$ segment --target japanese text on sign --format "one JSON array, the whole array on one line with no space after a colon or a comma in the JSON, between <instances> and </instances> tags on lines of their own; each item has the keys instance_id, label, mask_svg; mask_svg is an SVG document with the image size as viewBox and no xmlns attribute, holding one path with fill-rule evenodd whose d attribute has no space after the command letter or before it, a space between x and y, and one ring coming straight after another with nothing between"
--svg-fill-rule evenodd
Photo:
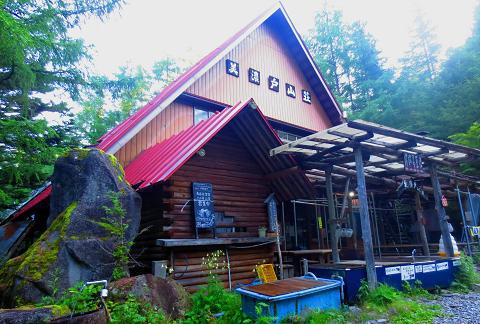
<instances>
[{"instance_id":1,"label":"japanese text on sign","mask_svg":"<svg viewBox=\"0 0 480 324\"><path fill-rule=\"evenodd\" d=\"M423 172L422 160L420 155L412 154L408 153L404 153L404 167L405 171L410 172L415 172L415 173L419 172Z\"/></svg>"},{"instance_id":2,"label":"japanese text on sign","mask_svg":"<svg viewBox=\"0 0 480 324\"><path fill-rule=\"evenodd\" d=\"M239 69L239 65L238 63L228 59L226 61L226 73L233 76L238 77L239 77L240 74Z\"/></svg>"},{"instance_id":3,"label":"japanese text on sign","mask_svg":"<svg viewBox=\"0 0 480 324\"><path fill-rule=\"evenodd\" d=\"M249 68L248 73L248 78L249 82L259 85L260 85L260 72L252 68Z\"/></svg>"},{"instance_id":4,"label":"japanese text on sign","mask_svg":"<svg viewBox=\"0 0 480 324\"><path fill-rule=\"evenodd\" d=\"M268 81L268 86L270 90L277 92L279 92L279 86L280 82L278 78L271 76L269 76Z\"/></svg>"},{"instance_id":5,"label":"japanese text on sign","mask_svg":"<svg viewBox=\"0 0 480 324\"><path fill-rule=\"evenodd\" d=\"M212 186L210 183L204 183L194 182L192 185L194 202L194 206L195 226L198 228L211 228L215 226L215 216L213 207Z\"/></svg>"}]
</instances>

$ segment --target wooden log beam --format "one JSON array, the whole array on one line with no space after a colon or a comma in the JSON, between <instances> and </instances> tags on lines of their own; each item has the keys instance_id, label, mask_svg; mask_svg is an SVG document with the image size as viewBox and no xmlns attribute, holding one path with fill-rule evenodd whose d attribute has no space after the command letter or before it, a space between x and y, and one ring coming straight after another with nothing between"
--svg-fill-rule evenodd
<instances>
[{"instance_id":1,"label":"wooden log beam","mask_svg":"<svg viewBox=\"0 0 480 324\"><path fill-rule=\"evenodd\" d=\"M469 155L473 155L480 156L480 150L466 147L464 146L448 142L419 135L403 131L372 123L361 120L348 121L348 126L357 129L365 131L370 131L374 133L396 138L402 139L408 141L414 140L418 143L441 148L444 147L454 151L464 153Z\"/></svg>"},{"instance_id":2,"label":"wooden log beam","mask_svg":"<svg viewBox=\"0 0 480 324\"><path fill-rule=\"evenodd\" d=\"M326 184L328 203L329 221L328 226L329 224L329 230L331 247L332 251L332 258L334 263L339 263L340 261L338 248L337 241L337 233L336 229L337 225L336 220L336 211L334 198L333 194L332 177L332 168L330 168L325 171L326 175Z\"/></svg>"},{"instance_id":3,"label":"wooden log beam","mask_svg":"<svg viewBox=\"0 0 480 324\"><path fill-rule=\"evenodd\" d=\"M428 244L428 241L424 224L423 211L423 209L421 203L420 195L418 191L416 191L415 194L415 202L416 206L417 220L419 228L420 237L422 242L423 248L423 255L428 257L430 256L430 252Z\"/></svg>"},{"instance_id":4,"label":"wooden log beam","mask_svg":"<svg viewBox=\"0 0 480 324\"><path fill-rule=\"evenodd\" d=\"M435 201L435 208L437 212L439 218L439 222L441 230L443 242L444 243L445 251L448 257L454 257L453 245L451 239L450 233L448 227L448 223L446 213L441 201L442 197L442 194L437 172L437 167L434 163L430 167L431 181L432 181L434 197Z\"/></svg>"},{"instance_id":5,"label":"wooden log beam","mask_svg":"<svg viewBox=\"0 0 480 324\"><path fill-rule=\"evenodd\" d=\"M357 174L357 191L359 199L359 205L362 233L362 241L363 239L367 276L368 284L370 292L377 287L377 279L373 249L372 235L371 230L369 214L364 170L363 165L363 159L361 146L360 147L355 148L355 158Z\"/></svg>"}]
</instances>

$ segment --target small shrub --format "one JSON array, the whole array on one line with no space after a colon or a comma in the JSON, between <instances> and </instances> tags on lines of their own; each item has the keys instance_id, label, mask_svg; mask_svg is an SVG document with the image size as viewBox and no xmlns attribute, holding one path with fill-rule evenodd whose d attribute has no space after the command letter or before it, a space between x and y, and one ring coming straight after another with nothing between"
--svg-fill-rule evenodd
<instances>
[{"instance_id":1,"label":"small shrub","mask_svg":"<svg viewBox=\"0 0 480 324\"><path fill-rule=\"evenodd\" d=\"M133 244L133 241L127 239L127 233L129 226L128 222L126 218L127 214L125 209L123 207L120 198L126 192L109 192L109 197L111 201L111 207L107 206L102 206L107 216L108 217L102 217L100 221L93 222L108 232L114 240L114 245L113 250L108 251L114 259L115 263L112 275L112 280L118 280L129 276L129 264L132 258L129 253L130 249Z\"/></svg>"},{"instance_id":2,"label":"small shrub","mask_svg":"<svg viewBox=\"0 0 480 324\"><path fill-rule=\"evenodd\" d=\"M474 264L476 265L480 265L480 253L473 253L472 258Z\"/></svg>"},{"instance_id":3,"label":"small shrub","mask_svg":"<svg viewBox=\"0 0 480 324\"><path fill-rule=\"evenodd\" d=\"M345 310L332 310L320 311L316 310L309 313L305 319L305 323L312 324L330 323L334 324L341 323L346 323L348 320L348 315Z\"/></svg>"},{"instance_id":4,"label":"small shrub","mask_svg":"<svg viewBox=\"0 0 480 324\"><path fill-rule=\"evenodd\" d=\"M121 302L108 302L107 306L109 310L111 318L111 323L166 323L168 322L164 315L162 311L155 307L149 304L145 304L138 301L139 300L130 294L126 300Z\"/></svg>"},{"instance_id":5,"label":"small shrub","mask_svg":"<svg viewBox=\"0 0 480 324\"><path fill-rule=\"evenodd\" d=\"M383 307L388 305L402 297L402 295L399 291L392 287L385 284L379 284L375 290L371 291L368 290L368 285L366 282L362 282L361 286L359 290L359 298L360 304L365 305L370 305Z\"/></svg>"},{"instance_id":6,"label":"small shrub","mask_svg":"<svg viewBox=\"0 0 480 324\"><path fill-rule=\"evenodd\" d=\"M414 284L412 286L408 281L404 281L402 284L402 290L403 294L411 298L420 298L433 299L434 295L430 294L428 291L423 288L422 287L422 283L420 280L416 280Z\"/></svg>"},{"instance_id":7,"label":"small shrub","mask_svg":"<svg viewBox=\"0 0 480 324\"><path fill-rule=\"evenodd\" d=\"M460 260L460 265L455 275L455 280L451 288L458 291L462 292L466 292L473 287L474 284L480 282L480 279L472 258L462 253Z\"/></svg>"},{"instance_id":8,"label":"small shrub","mask_svg":"<svg viewBox=\"0 0 480 324\"><path fill-rule=\"evenodd\" d=\"M191 296L191 307L186 313L184 321L186 323L208 323L214 321L218 323L248 323L252 321L241 310L241 299L239 295L226 290L218 280L211 278L206 287L203 287ZM217 314L223 314L220 316L216 317Z\"/></svg>"},{"instance_id":9,"label":"small shrub","mask_svg":"<svg viewBox=\"0 0 480 324\"><path fill-rule=\"evenodd\" d=\"M80 282L73 287L69 289L58 299L51 297L47 297L43 298L41 302L36 306L42 307L44 306L55 305L63 307L68 307L71 313L82 313L92 311L97 309L100 307L101 301L99 297L100 293L101 287L97 285L90 285L83 287L83 283Z\"/></svg>"}]
</instances>

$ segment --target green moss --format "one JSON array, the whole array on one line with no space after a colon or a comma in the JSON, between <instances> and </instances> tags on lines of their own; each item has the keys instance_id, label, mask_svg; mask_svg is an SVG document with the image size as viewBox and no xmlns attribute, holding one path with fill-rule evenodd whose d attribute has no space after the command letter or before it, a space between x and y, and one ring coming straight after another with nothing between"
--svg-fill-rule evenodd
<instances>
[{"instance_id":1,"label":"green moss","mask_svg":"<svg viewBox=\"0 0 480 324\"><path fill-rule=\"evenodd\" d=\"M52 305L47 308L51 308L52 312L52 315L56 317L60 317L65 316L71 314L71 312L70 308L66 305Z\"/></svg>"},{"instance_id":2,"label":"green moss","mask_svg":"<svg viewBox=\"0 0 480 324\"><path fill-rule=\"evenodd\" d=\"M71 150L65 152L61 157L65 158L75 155L77 159L84 159L88 156L89 152L93 149L75 148Z\"/></svg>"},{"instance_id":3,"label":"green moss","mask_svg":"<svg viewBox=\"0 0 480 324\"><path fill-rule=\"evenodd\" d=\"M15 274L19 273L29 281L37 281L41 279L49 269L49 268L56 260L58 255L60 244L64 237L69 223L71 215L77 206L77 202L73 202L66 210L59 215L50 226L30 248L22 255L16 258L9 260L0 271L0 281L10 285L13 281Z\"/></svg>"},{"instance_id":4,"label":"green moss","mask_svg":"<svg viewBox=\"0 0 480 324\"><path fill-rule=\"evenodd\" d=\"M125 181L125 172L122 166L118 161L115 156L111 154L107 154L108 157L112 166L120 171L120 173L118 176L118 180L122 182Z\"/></svg>"}]
</instances>

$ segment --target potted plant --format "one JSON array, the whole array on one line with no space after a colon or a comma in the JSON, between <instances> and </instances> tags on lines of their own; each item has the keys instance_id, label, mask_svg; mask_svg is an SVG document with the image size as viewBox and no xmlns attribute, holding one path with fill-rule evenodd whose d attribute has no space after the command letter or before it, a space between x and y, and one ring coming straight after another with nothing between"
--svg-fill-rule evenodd
<instances>
[{"instance_id":1,"label":"potted plant","mask_svg":"<svg viewBox=\"0 0 480 324\"><path fill-rule=\"evenodd\" d=\"M266 237L266 233L267 229L265 226L262 226L258 228L258 233L260 238L264 238Z\"/></svg>"}]
</instances>

